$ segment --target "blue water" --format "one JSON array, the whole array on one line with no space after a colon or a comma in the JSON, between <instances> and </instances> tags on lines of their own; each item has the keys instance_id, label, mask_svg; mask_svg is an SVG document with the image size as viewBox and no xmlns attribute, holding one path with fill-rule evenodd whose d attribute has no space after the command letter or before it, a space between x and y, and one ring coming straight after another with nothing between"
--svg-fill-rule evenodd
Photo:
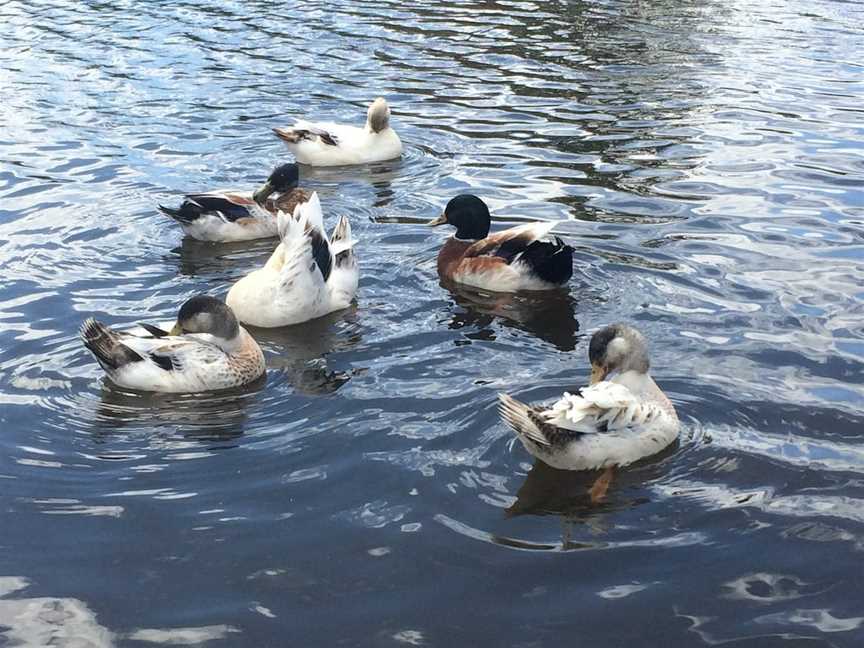
<instances>
[{"instance_id":1,"label":"blue water","mask_svg":"<svg viewBox=\"0 0 864 648\"><path fill-rule=\"evenodd\" d=\"M860 561L864 544L864 154L864 4L848 2L491 2L17 2L0 5L0 404L0 646L561 646L861 646L864 639ZM328 224L347 213L360 243L361 283L356 308L296 327L256 332L268 359L267 380L232 393L206 396L147 396L112 388L77 338L78 323L90 314L117 326L171 319L185 298L200 291L223 297L231 283L268 258L273 241L214 246L187 240L154 206L178 202L183 192L228 185L253 188L289 153L269 131L301 117L360 122L369 99L385 95L406 150L402 160L349 169L301 170L302 185L320 192ZM495 414L495 394L504 390L530 402L551 399L588 378L587 339L595 328L620 319L637 325L650 340L654 376L672 398L685 425L680 442L658 457L619 472L602 506L585 501L591 475L558 472L532 462ZM557 229L578 250L570 291L547 298L494 296L440 286L434 266L443 233L422 226L454 195L467 190L486 199L500 228L530 219L563 219Z\"/></svg>"}]
</instances>

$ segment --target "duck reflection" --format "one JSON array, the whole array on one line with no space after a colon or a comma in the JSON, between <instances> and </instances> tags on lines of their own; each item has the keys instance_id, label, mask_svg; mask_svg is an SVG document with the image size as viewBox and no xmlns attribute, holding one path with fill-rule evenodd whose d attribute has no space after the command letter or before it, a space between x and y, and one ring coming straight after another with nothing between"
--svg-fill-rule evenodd
<instances>
[{"instance_id":1,"label":"duck reflection","mask_svg":"<svg viewBox=\"0 0 864 648\"><path fill-rule=\"evenodd\" d=\"M553 515L572 516L590 511L595 512L608 506L608 502L597 505L591 502L590 489L602 471L571 471L555 469L537 459L517 492L515 501L506 510L507 518L522 515Z\"/></svg>"},{"instance_id":2,"label":"duck reflection","mask_svg":"<svg viewBox=\"0 0 864 648\"><path fill-rule=\"evenodd\" d=\"M355 304L348 309L329 314L323 317L287 327L266 329L254 327L246 327L265 351L269 371L280 370L290 384L299 392L312 395L333 393L350 380L354 372L333 369L328 363L327 356L335 352L349 350L362 340Z\"/></svg>"},{"instance_id":3,"label":"duck reflection","mask_svg":"<svg viewBox=\"0 0 864 648\"><path fill-rule=\"evenodd\" d=\"M523 515L557 515L567 518L587 518L596 514L637 506L648 501L644 488L645 484L663 478L667 471L665 459L677 452L677 442L652 457L636 463L618 471L602 502L592 502L591 490L598 478L602 476L603 471L575 471L555 469L536 458L516 495L516 500L505 510L508 518Z\"/></svg>"},{"instance_id":4,"label":"duck reflection","mask_svg":"<svg viewBox=\"0 0 864 648\"><path fill-rule=\"evenodd\" d=\"M180 436L185 439L203 441L225 441L243 435L247 420L247 407L256 399L267 381L265 374L255 381L238 388L199 394L169 394L142 392L122 389L105 381L95 413L94 435L97 439L110 437L122 430L134 432L137 428L150 434L154 430L166 429L173 436Z\"/></svg>"},{"instance_id":5,"label":"duck reflection","mask_svg":"<svg viewBox=\"0 0 864 648\"><path fill-rule=\"evenodd\" d=\"M227 277L244 275L251 268L261 266L269 257L278 243L277 237L240 242L220 243L198 241L188 236L183 238L180 246L172 249L170 255L166 255L166 260L177 265L178 272L183 275L193 277L207 277L223 279Z\"/></svg>"},{"instance_id":6,"label":"duck reflection","mask_svg":"<svg viewBox=\"0 0 864 648\"><path fill-rule=\"evenodd\" d=\"M363 165L346 167L312 167L305 165L301 167L304 181L324 185L331 185L335 188L339 188L340 192L345 192L345 184L353 182L367 184L373 188L375 195L373 207L378 208L385 207L393 201L395 193L392 187L394 181L401 178L404 182L403 168L405 164L402 158Z\"/></svg>"},{"instance_id":7,"label":"duck reflection","mask_svg":"<svg viewBox=\"0 0 864 648\"><path fill-rule=\"evenodd\" d=\"M503 293L489 292L442 279L440 285L450 291L456 304L465 311L454 313L449 328L454 329L477 325L481 330L480 337L488 337L491 333L490 325L497 316L504 324L527 332L552 344L562 351L570 351L575 348L579 338L579 324L574 315L575 301L566 289L537 292ZM482 335L482 330L488 331L486 336Z\"/></svg>"}]
</instances>

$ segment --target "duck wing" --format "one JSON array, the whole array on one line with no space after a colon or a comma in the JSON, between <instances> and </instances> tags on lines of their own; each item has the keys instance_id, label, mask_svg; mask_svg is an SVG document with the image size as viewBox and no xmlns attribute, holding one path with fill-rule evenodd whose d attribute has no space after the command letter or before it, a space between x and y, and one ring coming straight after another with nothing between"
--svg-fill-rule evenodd
<instances>
[{"instance_id":1,"label":"duck wing","mask_svg":"<svg viewBox=\"0 0 864 648\"><path fill-rule=\"evenodd\" d=\"M171 336L161 329L148 325L140 325L146 330L154 329L154 333L149 335L136 335L116 331L90 317L83 323L80 332L84 344L93 354L102 367L110 372L116 371L125 366L137 363L151 363L166 371L181 371L188 366L212 364L224 359L225 353L215 344L188 336Z\"/></svg>"},{"instance_id":2,"label":"duck wing","mask_svg":"<svg viewBox=\"0 0 864 648\"><path fill-rule=\"evenodd\" d=\"M546 422L559 428L586 434L612 432L620 432L648 425L668 416L665 410L658 404L652 401L647 401L636 396L626 386L610 381L604 381L582 389L576 394L565 393L561 398L542 414Z\"/></svg>"},{"instance_id":3,"label":"duck wing","mask_svg":"<svg viewBox=\"0 0 864 648\"><path fill-rule=\"evenodd\" d=\"M572 259L573 249L559 238L547 236L557 224L557 221L531 223L511 228L491 235L470 246L465 254L465 263L470 266L476 266L487 271L493 268L496 263L512 266L520 263L524 270L546 282L554 284L564 284L572 275Z\"/></svg>"},{"instance_id":4,"label":"duck wing","mask_svg":"<svg viewBox=\"0 0 864 648\"><path fill-rule=\"evenodd\" d=\"M645 426L668 417L664 409L656 403L639 399L623 385L605 381L583 389L574 394L566 393L549 408L533 407L520 402L505 394L499 394L499 411L506 423L521 437L541 446L549 447L562 445L583 435L624 432Z\"/></svg>"},{"instance_id":5,"label":"duck wing","mask_svg":"<svg viewBox=\"0 0 864 648\"><path fill-rule=\"evenodd\" d=\"M304 140L313 140L318 139L323 143L332 146L339 146L339 138L330 124L309 122L301 119L290 128L274 128L273 131L280 139L289 143L297 143Z\"/></svg>"},{"instance_id":6,"label":"duck wing","mask_svg":"<svg viewBox=\"0 0 864 648\"><path fill-rule=\"evenodd\" d=\"M183 223L189 224L201 218L209 216L215 216L228 222L234 222L240 219L254 216L252 209L257 205L254 200L240 193L223 193L212 192L210 193L188 194L178 209L171 208L159 205L159 210L170 217Z\"/></svg>"},{"instance_id":7,"label":"duck wing","mask_svg":"<svg viewBox=\"0 0 864 648\"><path fill-rule=\"evenodd\" d=\"M465 253L465 257L492 256L500 257L509 263L521 252L525 251L532 243L545 237L555 226L557 222L537 222L518 226L492 234L470 246Z\"/></svg>"}]
</instances>

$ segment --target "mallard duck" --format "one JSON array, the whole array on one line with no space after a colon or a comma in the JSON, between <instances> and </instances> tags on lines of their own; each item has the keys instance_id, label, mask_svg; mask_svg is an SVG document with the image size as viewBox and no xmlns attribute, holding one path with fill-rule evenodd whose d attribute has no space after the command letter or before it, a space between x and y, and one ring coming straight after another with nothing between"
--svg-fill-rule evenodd
<instances>
[{"instance_id":1,"label":"mallard duck","mask_svg":"<svg viewBox=\"0 0 864 648\"><path fill-rule=\"evenodd\" d=\"M539 222L522 225L489 235L491 219L488 207L479 197L469 194L462 194L449 201L442 215L427 224L432 227L447 224L457 227L456 234L445 242L438 254L437 265L439 275L445 279L491 291L512 292L519 290L545 290L563 285L571 278L573 249L557 237L548 237L556 222Z\"/></svg>"},{"instance_id":2,"label":"mallard duck","mask_svg":"<svg viewBox=\"0 0 864 648\"><path fill-rule=\"evenodd\" d=\"M353 248L350 225L346 216L342 215L329 240L323 228L323 217L317 193L313 193L309 201L298 206L292 214L279 211L278 222L281 241L263 268L253 271L233 285L225 300L242 322L261 327L279 327L303 322L349 306L357 291L359 275Z\"/></svg>"},{"instance_id":3,"label":"mallard duck","mask_svg":"<svg viewBox=\"0 0 864 648\"><path fill-rule=\"evenodd\" d=\"M549 407L536 407L524 404L505 394L499 394L501 416L513 430L528 452L554 468L569 470L605 470L592 491L592 499L601 500L611 479L613 466L624 466L661 451L678 437L679 422L673 405L649 374L649 357L645 339L636 329L624 324L611 324L593 334L589 347L589 357L592 367L590 385L573 394L565 392L561 398Z\"/></svg>"},{"instance_id":4,"label":"mallard duck","mask_svg":"<svg viewBox=\"0 0 864 648\"><path fill-rule=\"evenodd\" d=\"M292 213L296 205L309 199L309 193L298 187L299 175L297 164L289 163L276 167L262 186L254 192L226 190L220 190L196 194L188 194L178 209L158 205L159 210L179 223L187 235L202 241L222 242L241 241L277 236L276 214L280 210Z\"/></svg>"},{"instance_id":5,"label":"mallard duck","mask_svg":"<svg viewBox=\"0 0 864 648\"><path fill-rule=\"evenodd\" d=\"M368 108L366 125L362 128L331 123L315 123L303 120L298 121L290 128L274 128L274 133L287 144L299 163L322 167L345 165L364 164L397 158L402 154L402 145L397 133L389 126L390 110L385 99L379 97L372 102Z\"/></svg>"},{"instance_id":6,"label":"mallard duck","mask_svg":"<svg viewBox=\"0 0 864 648\"><path fill-rule=\"evenodd\" d=\"M265 363L261 349L252 336L240 325L231 309L219 300L205 295L198 295L186 301L180 308L175 325L170 331L142 323L143 334L116 331L90 317L81 326L80 333L84 344L95 357L112 382L122 387L144 391L181 393L207 391L235 387L253 381L265 372Z\"/></svg>"}]
</instances>

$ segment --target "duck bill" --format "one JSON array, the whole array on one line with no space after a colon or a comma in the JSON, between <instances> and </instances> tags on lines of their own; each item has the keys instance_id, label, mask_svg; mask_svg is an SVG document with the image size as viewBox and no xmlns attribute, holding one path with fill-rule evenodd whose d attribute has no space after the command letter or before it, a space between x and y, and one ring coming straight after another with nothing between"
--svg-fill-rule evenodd
<instances>
[{"instance_id":1,"label":"duck bill","mask_svg":"<svg viewBox=\"0 0 864 648\"><path fill-rule=\"evenodd\" d=\"M170 336L177 336L182 335L183 331L178 321L172 328L169 333Z\"/></svg>"},{"instance_id":2,"label":"duck bill","mask_svg":"<svg viewBox=\"0 0 864 648\"><path fill-rule=\"evenodd\" d=\"M598 364L592 364L592 368L589 385L593 385L599 382L603 381L608 374L608 369Z\"/></svg>"},{"instance_id":3,"label":"duck bill","mask_svg":"<svg viewBox=\"0 0 864 648\"><path fill-rule=\"evenodd\" d=\"M264 201L273 193L274 193L274 189L269 181L268 181L257 190L253 193L253 200L260 205L263 205Z\"/></svg>"},{"instance_id":4,"label":"duck bill","mask_svg":"<svg viewBox=\"0 0 864 648\"><path fill-rule=\"evenodd\" d=\"M445 214L442 214L433 220L426 223L427 226L432 227L438 226L447 223L447 218Z\"/></svg>"}]
</instances>

